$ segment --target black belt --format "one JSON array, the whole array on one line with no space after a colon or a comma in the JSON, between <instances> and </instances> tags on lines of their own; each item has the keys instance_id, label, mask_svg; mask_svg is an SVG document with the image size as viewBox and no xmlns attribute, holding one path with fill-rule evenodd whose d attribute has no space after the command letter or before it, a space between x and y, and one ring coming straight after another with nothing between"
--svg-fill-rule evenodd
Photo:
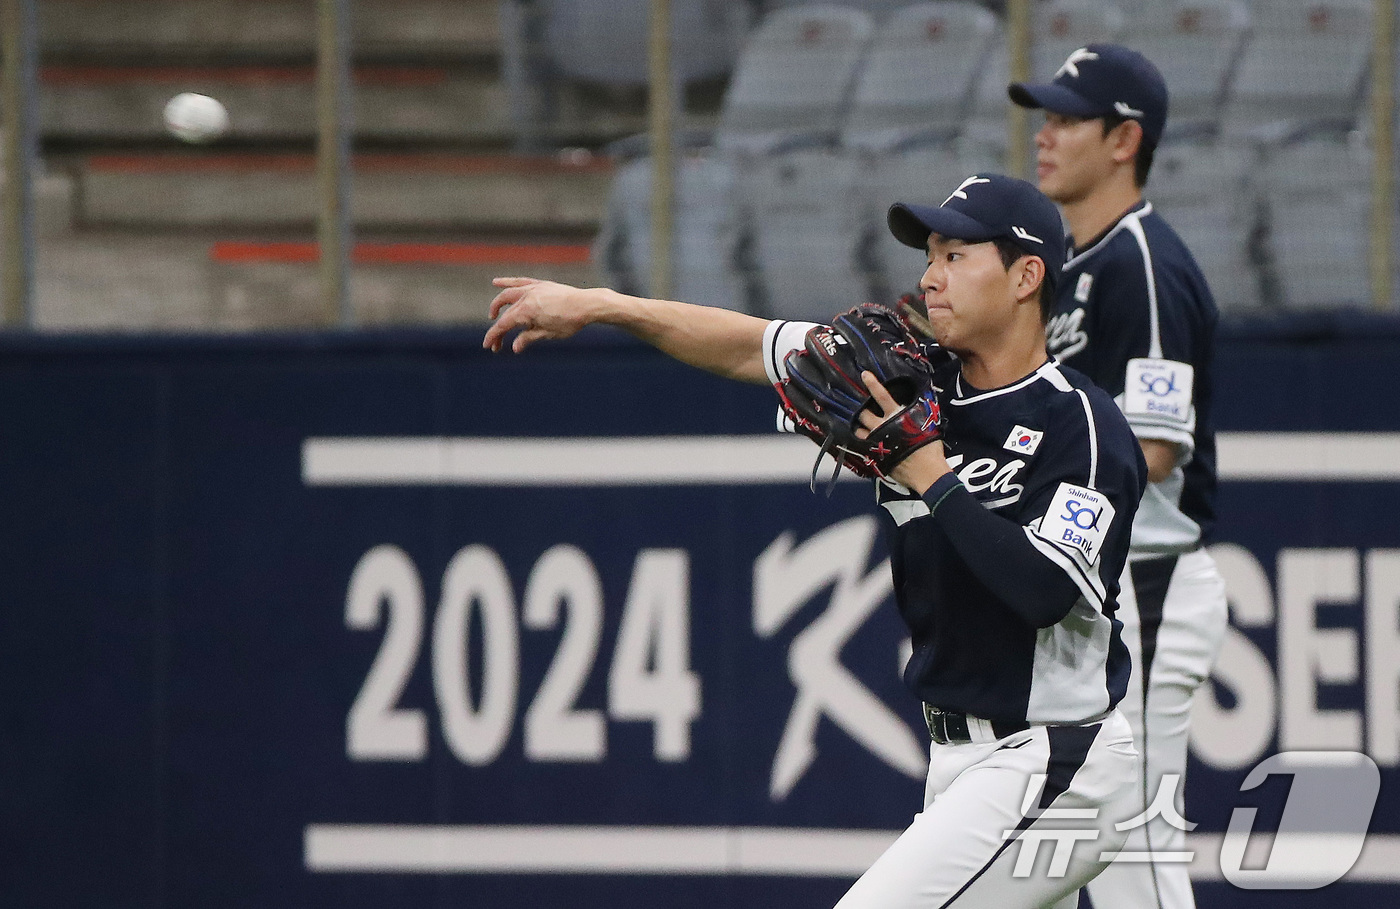
<instances>
[{"instance_id":1,"label":"black belt","mask_svg":"<svg viewBox=\"0 0 1400 909\"><path fill-rule=\"evenodd\" d=\"M972 742L967 715L963 713L947 711L925 703L923 709L927 726L933 741L939 744L967 744ZM993 735L998 739L1029 729L1031 724L1021 721L990 720Z\"/></svg>"}]
</instances>

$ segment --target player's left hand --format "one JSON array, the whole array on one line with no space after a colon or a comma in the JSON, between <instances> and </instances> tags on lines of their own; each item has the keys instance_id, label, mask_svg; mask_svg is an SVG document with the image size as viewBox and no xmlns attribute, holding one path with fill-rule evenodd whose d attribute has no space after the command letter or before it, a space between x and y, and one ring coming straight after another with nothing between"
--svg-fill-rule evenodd
<instances>
[{"instance_id":1,"label":"player's left hand","mask_svg":"<svg viewBox=\"0 0 1400 909\"><path fill-rule=\"evenodd\" d=\"M926 490L940 477L951 470L947 462L941 441L934 441L915 450L894 468L890 476L897 482L921 494ZM870 409L863 410L858 417L862 427L855 430L857 437L864 440L901 408L886 388L881 384L873 373L866 371L861 374L861 379L880 410L878 414Z\"/></svg>"}]
</instances>

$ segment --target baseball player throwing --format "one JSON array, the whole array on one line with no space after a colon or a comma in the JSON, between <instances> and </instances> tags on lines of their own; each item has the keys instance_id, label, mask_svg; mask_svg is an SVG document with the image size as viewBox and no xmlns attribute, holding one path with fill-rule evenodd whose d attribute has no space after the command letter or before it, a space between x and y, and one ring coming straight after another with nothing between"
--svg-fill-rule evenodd
<instances>
[{"instance_id":1,"label":"baseball player throwing","mask_svg":"<svg viewBox=\"0 0 1400 909\"><path fill-rule=\"evenodd\" d=\"M914 640L905 683L922 702L932 740L924 809L839 903L841 909L1073 907L1080 887L1100 871L1126 838L1109 819L1126 816L1135 788L1136 753L1127 721L1117 710L1131 670L1114 613L1132 522L1147 478L1142 453L1118 407L1087 379L1046 356L1043 318L1064 259L1059 216L1052 202L1028 183L993 174L971 176L938 207L895 205L888 218L894 236L929 256L920 284L937 340L958 358L929 359L902 338L861 333L882 323L863 306L835 320L837 330L805 323L761 320L739 313L520 278L501 278L484 346L498 351L513 331L515 352L540 339L565 337L594 321L620 326L678 359L734 379L777 385L787 410L812 435L822 431L802 416L812 401L839 408L858 396L854 419L837 445L854 464L871 468L889 541L896 602ZM862 361L844 347L868 343L900 348L903 359L928 368L925 381L902 401L870 371L854 380L840 364Z\"/></svg>"},{"instance_id":2,"label":"baseball player throwing","mask_svg":"<svg viewBox=\"0 0 1400 909\"><path fill-rule=\"evenodd\" d=\"M1061 205L1071 230L1070 253L1048 327L1049 350L1113 396L1143 447L1151 481L1134 522L1128 568L1121 578L1124 639L1132 653L1134 671L1123 709L1131 722L1141 756L1135 811L1157 815L1132 831L1128 851L1173 854L1185 849L1180 788L1186 770L1189 711L1194 692L1209 675L1226 629L1227 607L1223 582L1210 555L1201 547L1213 523L1216 474L1211 408L1213 339L1218 313L1206 281L1182 241L1141 193L1167 117L1167 88L1158 70L1140 54L1115 44L1092 44L1074 51L1049 84L1013 84L1008 91L1015 104L1045 110L1045 123L1036 137L1038 186ZM1192 909L1194 901L1186 866L1170 859L1144 864L1117 863L1089 886L1092 902L1101 909ZM1170 813L1148 810L1165 793Z\"/></svg>"}]
</instances>

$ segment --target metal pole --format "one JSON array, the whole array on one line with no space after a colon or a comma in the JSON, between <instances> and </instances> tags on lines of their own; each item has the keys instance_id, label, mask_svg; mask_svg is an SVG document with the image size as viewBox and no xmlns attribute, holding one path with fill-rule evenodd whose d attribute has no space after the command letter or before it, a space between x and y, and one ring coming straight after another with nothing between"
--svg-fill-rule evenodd
<instances>
[{"instance_id":1,"label":"metal pole","mask_svg":"<svg viewBox=\"0 0 1400 909\"><path fill-rule=\"evenodd\" d=\"M1031 0L1008 0L1007 9L1008 74L1011 82L1024 82L1031 78L1030 68L1032 35L1031 30ZM1008 175L1025 179L1028 172L1029 112L1018 105L1007 102L1006 106L1007 114L1007 148L1005 165Z\"/></svg>"},{"instance_id":2,"label":"metal pole","mask_svg":"<svg viewBox=\"0 0 1400 909\"><path fill-rule=\"evenodd\" d=\"M36 23L35 0L0 0L0 31L3 35L3 93L4 130L3 241L3 309L0 320L6 326L32 326L35 249L34 230L33 177L38 161L35 123L36 67Z\"/></svg>"},{"instance_id":3,"label":"metal pole","mask_svg":"<svg viewBox=\"0 0 1400 909\"><path fill-rule=\"evenodd\" d=\"M543 147L542 133L543 104L540 66L532 59L537 16L526 0L500 0L499 7L501 41L501 72L506 91L511 120L515 130L514 150L518 153L538 153Z\"/></svg>"},{"instance_id":4,"label":"metal pole","mask_svg":"<svg viewBox=\"0 0 1400 909\"><path fill-rule=\"evenodd\" d=\"M675 97L671 58L670 0L652 0L650 18L649 63L649 127L651 135L652 160L650 293L654 298L669 299L672 293L672 254L675 163L673 133Z\"/></svg>"},{"instance_id":5,"label":"metal pole","mask_svg":"<svg viewBox=\"0 0 1400 909\"><path fill-rule=\"evenodd\" d=\"M1373 307L1381 311L1392 307L1392 286L1391 269L1394 222L1394 133L1393 129L1394 91L1395 15L1394 0L1375 0L1371 79L1372 83L1371 111L1374 128L1373 149L1370 268Z\"/></svg>"},{"instance_id":6,"label":"metal pole","mask_svg":"<svg viewBox=\"0 0 1400 909\"><path fill-rule=\"evenodd\" d=\"M350 257L353 241L350 213L350 139L351 135L350 0L317 0L318 18L317 63L317 170L319 199L318 230L323 317L327 324L351 325L353 318L350 295Z\"/></svg>"}]
</instances>

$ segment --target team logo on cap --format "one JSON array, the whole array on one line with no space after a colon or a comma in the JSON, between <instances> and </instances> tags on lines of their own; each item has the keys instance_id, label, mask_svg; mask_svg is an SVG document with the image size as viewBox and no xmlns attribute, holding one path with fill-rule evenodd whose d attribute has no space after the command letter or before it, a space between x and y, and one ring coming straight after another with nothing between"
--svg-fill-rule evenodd
<instances>
[{"instance_id":1,"label":"team logo on cap","mask_svg":"<svg viewBox=\"0 0 1400 909\"><path fill-rule=\"evenodd\" d=\"M1039 238L1032 235L1024 229L1018 226L1013 225L1011 228L1015 236L1023 240L1043 245L1044 241Z\"/></svg>"},{"instance_id":2,"label":"team logo on cap","mask_svg":"<svg viewBox=\"0 0 1400 909\"><path fill-rule=\"evenodd\" d=\"M1042 431L1033 430L1017 424L1008 437L1003 447L1008 450L1022 454L1031 455L1035 453L1044 434Z\"/></svg>"},{"instance_id":3,"label":"team logo on cap","mask_svg":"<svg viewBox=\"0 0 1400 909\"><path fill-rule=\"evenodd\" d=\"M968 195L963 191L970 186L977 184L988 184L992 181L986 178L982 178L975 175L964 180L960 186L950 194L948 198L942 204L945 206L955 198L960 198L964 200L968 200Z\"/></svg>"},{"instance_id":4,"label":"team logo on cap","mask_svg":"<svg viewBox=\"0 0 1400 909\"><path fill-rule=\"evenodd\" d=\"M1063 65L1057 70L1054 79L1067 73L1072 77L1078 78L1079 74L1078 63L1099 59L1099 55L1082 47L1073 51Z\"/></svg>"},{"instance_id":5,"label":"team logo on cap","mask_svg":"<svg viewBox=\"0 0 1400 909\"><path fill-rule=\"evenodd\" d=\"M1144 116L1143 111L1134 108L1122 101L1116 101L1113 106L1119 115L1126 118L1139 118Z\"/></svg>"}]
</instances>

